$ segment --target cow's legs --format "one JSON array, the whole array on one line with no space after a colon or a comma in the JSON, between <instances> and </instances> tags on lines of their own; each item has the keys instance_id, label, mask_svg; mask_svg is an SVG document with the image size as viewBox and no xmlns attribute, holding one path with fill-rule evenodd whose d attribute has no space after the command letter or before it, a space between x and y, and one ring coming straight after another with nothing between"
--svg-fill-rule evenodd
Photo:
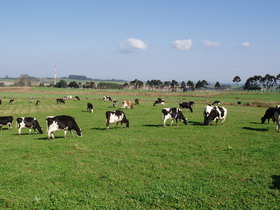
<instances>
[{"instance_id":1,"label":"cow's legs","mask_svg":"<svg viewBox=\"0 0 280 210\"><path fill-rule=\"evenodd\" d=\"M163 126L166 127L166 119L167 121L166 117L163 122Z\"/></svg>"},{"instance_id":2,"label":"cow's legs","mask_svg":"<svg viewBox=\"0 0 280 210\"><path fill-rule=\"evenodd\" d=\"M172 118L170 125L171 127L172 125L174 120Z\"/></svg>"},{"instance_id":3,"label":"cow's legs","mask_svg":"<svg viewBox=\"0 0 280 210\"><path fill-rule=\"evenodd\" d=\"M72 129L71 132L73 138L74 136L74 134Z\"/></svg>"},{"instance_id":4,"label":"cow's legs","mask_svg":"<svg viewBox=\"0 0 280 210\"><path fill-rule=\"evenodd\" d=\"M21 129L23 128L19 127L18 130L18 134L21 135Z\"/></svg>"},{"instance_id":5,"label":"cow's legs","mask_svg":"<svg viewBox=\"0 0 280 210\"><path fill-rule=\"evenodd\" d=\"M64 138L66 138L67 131L68 130L64 129Z\"/></svg>"}]
</instances>

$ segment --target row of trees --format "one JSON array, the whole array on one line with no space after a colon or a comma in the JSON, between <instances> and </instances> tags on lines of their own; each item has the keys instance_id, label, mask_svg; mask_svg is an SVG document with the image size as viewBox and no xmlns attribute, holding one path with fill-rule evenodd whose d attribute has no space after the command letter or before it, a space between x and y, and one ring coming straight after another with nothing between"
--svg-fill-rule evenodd
<instances>
[{"instance_id":1,"label":"row of trees","mask_svg":"<svg viewBox=\"0 0 280 210\"><path fill-rule=\"evenodd\" d=\"M264 75L266 76L256 75L247 79L244 86L244 89L249 91L250 90L259 90L264 89L268 90L274 88L280 89L280 74L279 74L276 76L275 76L268 74Z\"/></svg>"},{"instance_id":2,"label":"row of trees","mask_svg":"<svg viewBox=\"0 0 280 210\"><path fill-rule=\"evenodd\" d=\"M69 82L69 85L65 80L61 80L55 84L54 87L61 88L77 88L94 89L121 89L122 87L122 85L115 83L105 82L101 82L97 84L94 82L93 81L87 82L83 84L81 82L77 83L78 82L74 81Z\"/></svg>"}]
</instances>

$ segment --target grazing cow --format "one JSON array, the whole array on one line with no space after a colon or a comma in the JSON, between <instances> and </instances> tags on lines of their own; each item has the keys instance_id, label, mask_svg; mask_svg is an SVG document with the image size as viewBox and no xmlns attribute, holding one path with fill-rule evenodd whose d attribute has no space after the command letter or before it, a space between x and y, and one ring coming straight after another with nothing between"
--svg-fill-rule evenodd
<instances>
[{"instance_id":1,"label":"grazing cow","mask_svg":"<svg viewBox=\"0 0 280 210\"><path fill-rule=\"evenodd\" d=\"M33 103L33 99L32 96L29 100L29 103Z\"/></svg>"},{"instance_id":2,"label":"grazing cow","mask_svg":"<svg viewBox=\"0 0 280 210\"><path fill-rule=\"evenodd\" d=\"M61 103L65 104L65 100L61 98L57 98L57 100L56 98L57 104Z\"/></svg>"},{"instance_id":3,"label":"grazing cow","mask_svg":"<svg viewBox=\"0 0 280 210\"><path fill-rule=\"evenodd\" d=\"M133 109L133 105L131 101L123 101L122 103L122 107L123 109L128 108L129 110L129 108Z\"/></svg>"},{"instance_id":4,"label":"grazing cow","mask_svg":"<svg viewBox=\"0 0 280 210\"><path fill-rule=\"evenodd\" d=\"M40 105L40 100L37 100L35 104L36 106Z\"/></svg>"},{"instance_id":5,"label":"grazing cow","mask_svg":"<svg viewBox=\"0 0 280 210\"><path fill-rule=\"evenodd\" d=\"M222 126L225 121L227 114L227 109L224 107L220 107L216 106L214 107L213 107L210 113L206 118L205 123L205 125L210 125L211 121L212 121L216 122L216 126L218 121L218 120L222 120L221 121Z\"/></svg>"},{"instance_id":6,"label":"grazing cow","mask_svg":"<svg viewBox=\"0 0 280 210\"><path fill-rule=\"evenodd\" d=\"M267 119L268 121L268 125L269 123L270 118L272 118L273 124L276 120L274 117L274 115L278 107L278 106L276 107L269 107L266 111L264 115L261 119L261 123L264 124Z\"/></svg>"},{"instance_id":7,"label":"grazing cow","mask_svg":"<svg viewBox=\"0 0 280 210\"><path fill-rule=\"evenodd\" d=\"M203 112L204 120L204 124L206 124L206 120L210 113L213 108L212 106L208 104L209 105L205 105L207 106L205 107Z\"/></svg>"},{"instance_id":8,"label":"grazing cow","mask_svg":"<svg viewBox=\"0 0 280 210\"><path fill-rule=\"evenodd\" d=\"M120 110L116 110L114 111L107 111L106 114L106 129L109 129L109 124L114 123L116 123L116 129L120 121L121 125L122 128L122 124L125 123L127 128L128 126L129 128L129 121L126 117L124 112Z\"/></svg>"},{"instance_id":9,"label":"grazing cow","mask_svg":"<svg viewBox=\"0 0 280 210\"><path fill-rule=\"evenodd\" d=\"M64 97L64 100L72 100L72 95L68 95Z\"/></svg>"},{"instance_id":10,"label":"grazing cow","mask_svg":"<svg viewBox=\"0 0 280 210\"><path fill-rule=\"evenodd\" d=\"M2 126L4 125L8 125L8 129L12 129L12 127L13 117L11 116L2 116L4 117L0 117L0 130L2 130Z\"/></svg>"},{"instance_id":11,"label":"grazing cow","mask_svg":"<svg viewBox=\"0 0 280 210\"><path fill-rule=\"evenodd\" d=\"M60 130L64 130L64 138L66 138L67 130L69 130L72 134L72 135L74 138L73 131L76 131L76 134L80 137L82 137L82 133L80 128L78 126L74 118L70 116L63 115L61 116L50 116L46 118L47 130L48 135L48 139L50 139L52 136L53 140L54 138L53 132Z\"/></svg>"},{"instance_id":12,"label":"grazing cow","mask_svg":"<svg viewBox=\"0 0 280 210\"><path fill-rule=\"evenodd\" d=\"M217 104L215 105L220 105L221 102L219 101L215 101L211 104L213 105Z\"/></svg>"},{"instance_id":13,"label":"grazing cow","mask_svg":"<svg viewBox=\"0 0 280 210\"><path fill-rule=\"evenodd\" d=\"M87 103L87 111L88 111L92 113L93 113L93 104L89 103Z\"/></svg>"},{"instance_id":14,"label":"grazing cow","mask_svg":"<svg viewBox=\"0 0 280 210\"><path fill-rule=\"evenodd\" d=\"M192 106L194 105L194 101L191 101L187 102L181 102L180 101L179 106L182 110L184 108L189 109L192 113L193 111Z\"/></svg>"},{"instance_id":15,"label":"grazing cow","mask_svg":"<svg viewBox=\"0 0 280 210\"><path fill-rule=\"evenodd\" d=\"M135 104L138 105L140 104L139 101L140 103L139 99L135 99Z\"/></svg>"},{"instance_id":16,"label":"grazing cow","mask_svg":"<svg viewBox=\"0 0 280 210\"><path fill-rule=\"evenodd\" d=\"M14 99L10 99L9 104L13 104L15 102Z\"/></svg>"},{"instance_id":17,"label":"grazing cow","mask_svg":"<svg viewBox=\"0 0 280 210\"><path fill-rule=\"evenodd\" d=\"M153 106L157 105L158 104L164 105L165 104L163 99L161 98L157 98L154 103Z\"/></svg>"},{"instance_id":18,"label":"grazing cow","mask_svg":"<svg viewBox=\"0 0 280 210\"><path fill-rule=\"evenodd\" d=\"M164 128L166 126L166 122L169 118L170 119L172 120L170 124L171 127L175 118L176 121L176 125L178 125L178 120L181 120L185 125L189 124L187 122L187 118L185 118L181 110L182 109L176 108L164 108L162 109L163 119L163 124Z\"/></svg>"},{"instance_id":19,"label":"grazing cow","mask_svg":"<svg viewBox=\"0 0 280 210\"><path fill-rule=\"evenodd\" d=\"M18 119L17 117L18 133L20 136L21 134L21 129L24 128L29 128L29 134L31 134L31 132L32 128L33 128L37 135L37 129L41 135L42 133L43 135L43 132L41 128L37 119L32 117L19 117Z\"/></svg>"},{"instance_id":20,"label":"grazing cow","mask_svg":"<svg viewBox=\"0 0 280 210\"><path fill-rule=\"evenodd\" d=\"M113 107L116 108L118 104L118 100L116 99L114 99L113 102Z\"/></svg>"},{"instance_id":21,"label":"grazing cow","mask_svg":"<svg viewBox=\"0 0 280 210\"><path fill-rule=\"evenodd\" d=\"M278 106L277 105L276 110L274 114L274 118L276 121L276 131L279 132L280 132L280 106Z\"/></svg>"},{"instance_id":22,"label":"grazing cow","mask_svg":"<svg viewBox=\"0 0 280 210\"><path fill-rule=\"evenodd\" d=\"M75 96L75 99L79 101L80 101L80 97L79 96Z\"/></svg>"},{"instance_id":23,"label":"grazing cow","mask_svg":"<svg viewBox=\"0 0 280 210\"><path fill-rule=\"evenodd\" d=\"M112 101L112 98L109 96L104 96L102 100L105 101Z\"/></svg>"}]
</instances>

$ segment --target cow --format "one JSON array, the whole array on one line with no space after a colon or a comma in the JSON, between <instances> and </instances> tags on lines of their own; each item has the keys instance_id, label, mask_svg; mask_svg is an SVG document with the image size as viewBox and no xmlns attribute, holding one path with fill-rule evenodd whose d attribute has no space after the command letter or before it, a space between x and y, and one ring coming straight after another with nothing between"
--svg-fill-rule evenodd
<instances>
[{"instance_id":1,"label":"cow","mask_svg":"<svg viewBox=\"0 0 280 210\"><path fill-rule=\"evenodd\" d=\"M139 101L140 103L139 99L135 99L135 104L138 105L140 104Z\"/></svg>"},{"instance_id":2,"label":"cow","mask_svg":"<svg viewBox=\"0 0 280 210\"><path fill-rule=\"evenodd\" d=\"M116 108L118 104L118 100L116 99L114 99L113 102L113 107Z\"/></svg>"},{"instance_id":3,"label":"cow","mask_svg":"<svg viewBox=\"0 0 280 210\"><path fill-rule=\"evenodd\" d=\"M72 100L72 95L66 95L68 96L64 96L64 100Z\"/></svg>"},{"instance_id":4,"label":"cow","mask_svg":"<svg viewBox=\"0 0 280 210\"><path fill-rule=\"evenodd\" d=\"M165 104L163 99L161 98L157 98L154 103L153 106L157 105L158 104L164 105Z\"/></svg>"},{"instance_id":5,"label":"cow","mask_svg":"<svg viewBox=\"0 0 280 210\"><path fill-rule=\"evenodd\" d=\"M103 101L112 101L112 98L109 96L104 96L102 100Z\"/></svg>"},{"instance_id":6,"label":"cow","mask_svg":"<svg viewBox=\"0 0 280 210\"><path fill-rule=\"evenodd\" d=\"M213 108L209 103L207 106L206 104L206 108L205 106L203 113L204 119L204 124L206 124L206 120L210 113Z\"/></svg>"},{"instance_id":7,"label":"cow","mask_svg":"<svg viewBox=\"0 0 280 210\"><path fill-rule=\"evenodd\" d=\"M48 139L52 138L55 139L53 133L54 132L60 130L64 130L64 138L66 138L67 130L71 132L73 137L74 137L73 131L76 131L76 134L80 137L82 137L82 133L80 128L78 126L74 118L70 116L62 115L60 116L50 116L46 118L47 130L48 135Z\"/></svg>"},{"instance_id":8,"label":"cow","mask_svg":"<svg viewBox=\"0 0 280 210\"><path fill-rule=\"evenodd\" d=\"M80 97L79 96L75 96L75 99L79 101L80 101Z\"/></svg>"},{"instance_id":9,"label":"cow","mask_svg":"<svg viewBox=\"0 0 280 210\"><path fill-rule=\"evenodd\" d=\"M216 104L216 105L220 105L221 102L219 101L214 101L212 104L212 106Z\"/></svg>"},{"instance_id":10,"label":"cow","mask_svg":"<svg viewBox=\"0 0 280 210\"><path fill-rule=\"evenodd\" d=\"M164 108L162 109L163 119L163 126L166 127L166 122L169 118L170 119L172 120L170 124L171 127L175 118L176 121L176 125L178 125L178 120L180 120L186 125L188 124L187 119L188 118L185 118L181 110L182 109L176 108Z\"/></svg>"},{"instance_id":11,"label":"cow","mask_svg":"<svg viewBox=\"0 0 280 210\"><path fill-rule=\"evenodd\" d=\"M123 109L128 108L129 110L129 108L133 109L133 105L131 101L123 101L122 103L122 107Z\"/></svg>"},{"instance_id":12,"label":"cow","mask_svg":"<svg viewBox=\"0 0 280 210\"><path fill-rule=\"evenodd\" d=\"M87 103L87 111L88 111L92 113L93 113L93 104L89 103Z\"/></svg>"},{"instance_id":13,"label":"cow","mask_svg":"<svg viewBox=\"0 0 280 210\"><path fill-rule=\"evenodd\" d=\"M194 105L194 101L191 101L187 102L181 102L180 101L179 106L182 110L183 108L188 109L192 112L193 112L192 106Z\"/></svg>"},{"instance_id":14,"label":"cow","mask_svg":"<svg viewBox=\"0 0 280 210\"><path fill-rule=\"evenodd\" d=\"M29 128L29 134L31 134L31 132L32 128L33 128L37 135L37 131L41 134L43 134L43 132L41 128L37 119L32 117L19 117L18 119L17 117L18 133L20 136L21 134L21 129L24 128Z\"/></svg>"},{"instance_id":15,"label":"cow","mask_svg":"<svg viewBox=\"0 0 280 210\"><path fill-rule=\"evenodd\" d=\"M108 111L105 113L106 117L106 129L109 129L109 125L112 123L116 123L116 128L117 128L119 121L121 124L121 128L124 122L126 125L126 127L129 127L129 121L126 117L125 113L123 111L119 110L114 110L116 111Z\"/></svg>"},{"instance_id":16,"label":"cow","mask_svg":"<svg viewBox=\"0 0 280 210\"><path fill-rule=\"evenodd\" d=\"M0 117L0 130L2 130L2 126L4 125L8 125L8 129L12 129L12 127L13 117L11 116L2 116L4 117Z\"/></svg>"},{"instance_id":17,"label":"cow","mask_svg":"<svg viewBox=\"0 0 280 210\"><path fill-rule=\"evenodd\" d=\"M264 124L267 119L269 125L269 121L271 117L273 122L273 124L276 120L274 117L274 115L278 107L278 106L276 107L269 107L266 111L264 115L261 119L261 123Z\"/></svg>"},{"instance_id":18,"label":"cow","mask_svg":"<svg viewBox=\"0 0 280 210\"><path fill-rule=\"evenodd\" d=\"M57 104L61 103L65 104L65 100L61 98L57 98L57 100L56 98Z\"/></svg>"},{"instance_id":19,"label":"cow","mask_svg":"<svg viewBox=\"0 0 280 210\"><path fill-rule=\"evenodd\" d=\"M0 98L0 106L2 104L2 100Z\"/></svg>"},{"instance_id":20,"label":"cow","mask_svg":"<svg viewBox=\"0 0 280 210\"><path fill-rule=\"evenodd\" d=\"M32 96L29 100L29 103L33 103L33 99Z\"/></svg>"},{"instance_id":21,"label":"cow","mask_svg":"<svg viewBox=\"0 0 280 210\"><path fill-rule=\"evenodd\" d=\"M274 113L274 118L276 121L276 131L279 132L280 132L280 106L278 106L277 105L276 110Z\"/></svg>"},{"instance_id":22,"label":"cow","mask_svg":"<svg viewBox=\"0 0 280 210\"><path fill-rule=\"evenodd\" d=\"M37 100L35 104L37 106L41 105L40 104L40 100Z\"/></svg>"},{"instance_id":23,"label":"cow","mask_svg":"<svg viewBox=\"0 0 280 210\"><path fill-rule=\"evenodd\" d=\"M212 108L209 114L206 118L204 123L206 124L204 125L210 125L211 121L212 121L216 122L216 126L219 119L220 121L221 119L221 124L223 125L225 121L227 114L227 109L224 107L223 107L216 106Z\"/></svg>"},{"instance_id":24,"label":"cow","mask_svg":"<svg viewBox=\"0 0 280 210\"><path fill-rule=\"evenodd\" d=\"M14 99L10 99L9 104L13 104L15 102Z\"/></svg>"}]
</instances>

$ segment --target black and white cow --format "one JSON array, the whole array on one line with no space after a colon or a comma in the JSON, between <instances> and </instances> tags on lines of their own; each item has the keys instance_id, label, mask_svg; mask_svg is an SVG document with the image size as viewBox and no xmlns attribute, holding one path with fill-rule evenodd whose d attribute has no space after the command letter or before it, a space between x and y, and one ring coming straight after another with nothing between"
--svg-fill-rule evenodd
<instances>
[{"instance_id":1,"label":"black and white cow","mask_svg":"<svg viewBox=\"0 0 280 210\"><path fill-rule=\"evenodd\" d=\"M112 101L112 98L109 96L104 96L102 100L105 101Z\"/></svg>"},{"instance_id":2,"label":"black and white cow","mask_svg":"<svg viewBox=\"0 0 280 210\"><path fill-rule=\"evenodd\" d=\"M276 110L274 113L274 119L276 120L276 124L275 122L276 126L276 131L279 132L280 132L280 106L278 106L277 105Z\"/></svg>"},{"instance_id":3,"label":"black and white cow","mask_svg":"<svg viewBox=\"0 0 280 210\"><path fill-rule=\"evenodd\" d=\"M15 102L14 99L10 99L9 104L13 104Z\"/></svg>"},{"instance_id":4,"label":"black and white cow","mask_svg":"<svg viewBox=\"0 0 280 210\"><path fill-rule=\"evenodd\" d=\"M92 113L93 113L93 104L89 103L87 103L87 111L88 111Z\"/></svg>"},{"instance_id":5,"label":"black and white cow","mask_svg":"<svg viewBox=\"0 0 280 210\"><path fill-rule=\"evenodd\" d=\"M204 120L204 124L206 124L206 120L210 113L213 108L212 106L208 104L209 105L206 105L203 111Z\"/></svg>"},{"instance_id":6,"label":"black and white cow","mask_svg":"<svg viewBox=\"0 0 280 210\"><path fill-rule=\"evenodd\" d=\"M121 124L121 128L122 126L122 124L125 123L127 128L128 126L129 128L129 121L126 117L125 113L123 111L119 110L114 110L116 111L107 111L105 115L106 115L106 129L109 129L109 125L112 123L116 123L116 128L117 128L119 121Z\"/></svg>"},{"instance_id":7,"label":"black and white cow","mask_svg":"<svg viewBox=\"0 0 280 210\"><path fill-rule=\"evenodd\" d=\"M194 105L194 101L191 101L187 102L181 102L180 101L179 106L182 110L183 108L188 109L192 112L193 112L192 106Z\"/></svg>"},{"instance_id":8,"label":"black and white cow","mask_svg":"<svg viewBox=\"0 0 280 210\"><path fill-rule=\"evenodd\" d=\"M216 122L216 126L218 121L218 120L222 120L221 121L222 126L225 121L227 114L227 109L224 107L223 107L216 106L212 108L211 111L207 117L206 117L205 121L205 125L210 125L211 121L212 121Z\"/></svg>"},{"instance_id":9,"label":"black and white cow","mask_svg":"<svg viewBox=\"0 0 280 210\"><path fill-rule=\"evenodd\" d=\"M118 104L118 100L116 99L114 99L113 102L113 107L116 108Z\"/></svg>"},{"instance_id":10,"label":"black and white cow","mask_svg":"<svg viewBox=\"0 0 280 210\"><path fill-rule=\"evenodd\" d=\"M181 110L182 109L176 108L164 108L162 109L163 119L163 124L164 128L166 125L166 121L169 119L171 119L172 120L170 124L171 127L175 118L176 121L177 126L178 124L178 120L181 120L185 125L189 124L187 122L187 118L185 118Z\"/></svg>"},{"instance_id":11,"label":"black and white cow","mask_svg":"<svg viewBox=\"0 0 280 210\"><path fill-rule=\"evenodd\" d=\"M4 117L0 117L0 130L2 130L2 126L4 125L8 125L8 129L12 129L12 127L13 117L11 116L2 116Z\"/></svg>"},{"instance_id":12,"label":"black and white cow","mask_svg":"<svg viewBox=\"0 0 280 210\"><path fill-rule=\"evenodd\" d=\"M75 96L75 99L79 101L80 101L80 97L79 96Z\"/></svg>"},{"instance_id":13,"label":"black and white cow","mask_svg":"<svg viewBox=\"0 0 280 210\"><path fill-rule=\"evenodd\" d=\"M165 104L164 101L165 100L161 98L157 98L154 103L153 106L160 104L163 105Z\"/></svg>"},{"instance_id":14,"label":"black and white cow","mask_svg":"<svg viewBox=\"0 0 280 210\"><path fill-rule=\"evenodd\" d=\"M65 100L61 98L57 98L57 100L56 98L57 104L61 103L65 104Z\"/></svg>"},{"instance_id":15,"label":"black and white cow","mask_svg":"<svg viewBox=\"0 0 280 210\"><path fill-rule=\"evenodd\" d=\"M269 123L270 118L272 118L273 124L276 120L274 117L274 115L278 107L269 107L266 111L264 115L261 119L261 123L264 124L267 119L268 121L268 125Z\"/></svg>"},{"instance_id":16,"label":"black and white cow","mask_svg":"<svg viewBox=\"0 0 280 210\"><path fill-rule=\"evenodd\" d=\"M40 100L37 100L35 104L37 106L41 105L40 104Z\"/></svg>"},{"instance_id":17,"label":"black and white cow","mask_svg":"<svg viewBox=\"0 0 280 210\"><path fill-rule=\"evenodd\" d=\"M64 100L72 100L73 99L72 95L66 95L68 96L64 96Z\"/></svg>"},{"instance_id":18,"label":"black and white cow","mask_svg":"<svg viewBox=\"0 0 280 210\"><path fill-rule=\"evenodd\" d=\"M29 103L33 103L34 98L33 100L32 96L29 100Z\"/></svg>"},{"instance_id":19,"label":"black and white cow","mask_svg":"<svg viewBox=\"0 0 280 210\"><path fill-rule=\"evenodd\" d=\"M37 129L40 134L43 134L43 132L41 128L37 119L32 117L19 117L18 119L17 117L18 133L20 136L21 134L21 129L24 128L29 128L29 134L31 134L31 132L32 128L33 128L37 135Z\"/></svg>"},{"instance_id":20,"label":"black and white cow","mask_svg":"<svg viewBox=\"0 0 280 210\"><path fill-rule=\"evenodd\" d=\"M76 132L79 137L82 137L82 133L80 128L78 126L74 118L70 116L63 115L61 116L50 116L46 118L47 130L48 135L48 139L50 139L52 136L53 140L54 138L53 132L60 130L64 130L64 136L66 139L67 130L69 130L72 134L73 137L73 131L77 131Z\"/></svg>"},{"instance_id":21,"label":"black and white cow","mask_svg":"<svg viewBox=\"0 0 280 210\"><path fill-rule=\"evenodd\" d=\"M211 104L214 105L220 105L221 101L215 101Z\"/></svg>"}]
</instances>

